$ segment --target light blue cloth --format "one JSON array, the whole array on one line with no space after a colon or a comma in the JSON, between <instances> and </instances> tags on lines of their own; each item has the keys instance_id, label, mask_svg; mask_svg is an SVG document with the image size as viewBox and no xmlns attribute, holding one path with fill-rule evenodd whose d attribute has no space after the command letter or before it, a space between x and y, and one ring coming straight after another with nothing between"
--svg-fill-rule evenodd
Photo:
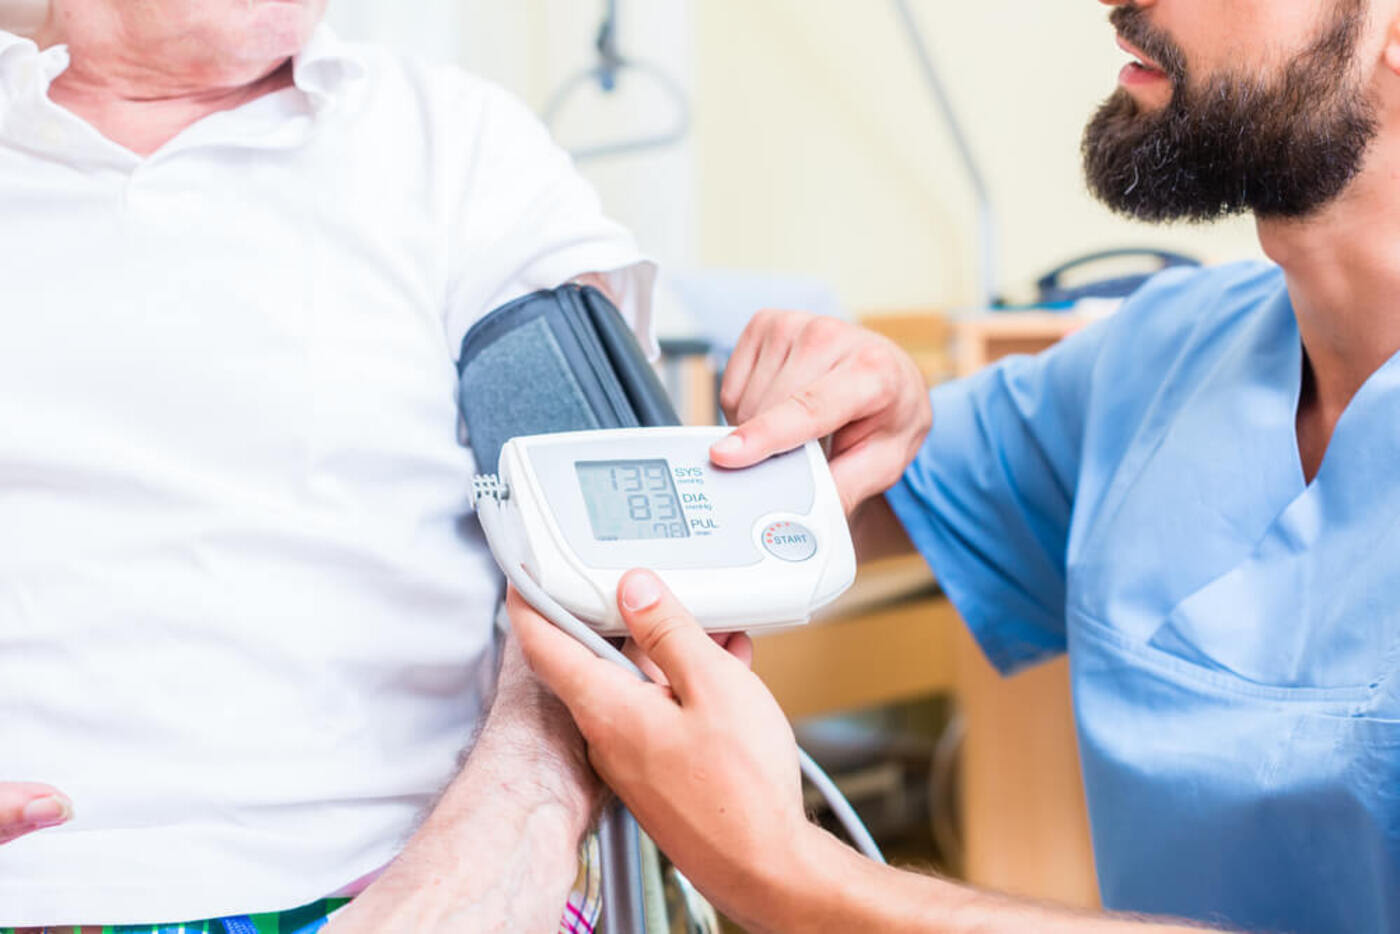
<instances>
[{"instance_id":1,"label":"light blue cloth","mask_svg":"<svg viewBox=\"0 0 1400 934\"><path fill-rule=\"evenodd\" d=\"M1107 906L1286 932L1400 932L1400 359L1393 359L1365 385L1342 418L1316 482L1305 487L1296 441L1295 416L1302 371L1301 343L1282 275L1274 266L1251 264L1162 274L1115 315L1036 358L1017 358L933 394L935 421L930 439L889 500L993 662L1006 672L1068 649L1101 888Z\"/></svg>"}]
</instances>

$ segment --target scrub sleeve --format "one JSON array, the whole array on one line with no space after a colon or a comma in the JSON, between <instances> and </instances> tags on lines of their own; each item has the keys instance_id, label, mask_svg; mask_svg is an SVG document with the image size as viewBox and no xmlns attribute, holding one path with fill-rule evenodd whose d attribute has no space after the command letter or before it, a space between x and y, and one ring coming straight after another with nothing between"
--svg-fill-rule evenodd
<instances>
[{"instance_id":1,"label":"scrub sleeve","mask_svg":"<svg viewBox=\"0 0 1400 934\"><path fill-rule=\"evenodd\" d=\"M932 392L933 426L930 437L899 483L886 494L889 504L994 666L1006 674L1061 653L1066 649L1065 601L1067 545L1081 458L1091 374L1102 343L1103 323L1072 336L1041 356L1011 358L970 378L942 386Z\"/></svg>"}]
</instances>

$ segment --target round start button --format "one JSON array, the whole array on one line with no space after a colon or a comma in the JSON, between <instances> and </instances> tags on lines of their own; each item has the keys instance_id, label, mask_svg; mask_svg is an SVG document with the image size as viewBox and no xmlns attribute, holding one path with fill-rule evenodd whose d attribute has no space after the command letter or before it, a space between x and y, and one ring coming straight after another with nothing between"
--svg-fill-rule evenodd
<instances>
[{"instance_id":1,"label":"round start button","mask_svg":"<svg viewBox=\"0 0 1400 934\"><path fill-rule=\"evenodd\" d=\"M762 538L765 549L774 556L784 561L795 563L805 562L815 555L818 547L815 535L804 526L798 523L786 521L779 521L771 524L764 529Z\"/></svg>"}]
</instances>

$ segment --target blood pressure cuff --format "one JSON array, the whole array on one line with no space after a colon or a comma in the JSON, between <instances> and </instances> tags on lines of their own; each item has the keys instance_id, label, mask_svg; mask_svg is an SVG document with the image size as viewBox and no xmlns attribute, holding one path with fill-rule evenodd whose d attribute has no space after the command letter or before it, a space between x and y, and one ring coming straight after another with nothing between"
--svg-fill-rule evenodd
<instances>
[{"instance_id":1,"label":"blood pressure cuff","mask_svg":"<svg viewBox=\"0 0 1400 934\"><path fill-rule=\"evenodd\" d=\"M681 424L666 392L620 312L599 290L587 286L569 285L553 290L536 292L491 312L467 331L458 362L460 407L479 474L496 474L502 446L513 437L578 430L667 426Z\"/></svg>"}]
</instances>

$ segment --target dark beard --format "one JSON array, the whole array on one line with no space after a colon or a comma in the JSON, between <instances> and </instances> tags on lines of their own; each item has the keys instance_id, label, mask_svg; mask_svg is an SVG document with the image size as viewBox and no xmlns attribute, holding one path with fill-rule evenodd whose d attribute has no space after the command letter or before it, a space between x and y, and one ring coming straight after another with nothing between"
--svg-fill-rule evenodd
<instances>
[{"instance_id":1,"label":"dark beard","mask_svg":"<svg viewBox=\"0 0 1400 934\"><path fill-rule=\"evenodd\" d=\"M1374 106L1352 74L1366 0L1340 0L1335 20L1311 46L1274 79L1221 75L1199 89L1191 88L1180 49L1153 29L1137 6L1120 6L1110 18L1121 34L1162 65L1175 90L1171 102L1159 112L1144 113L1125 89L1116 90L1087 126L1082 146L1086 176L1093 194L1115 211L1145 221L1206 221L1250 211L1260 218L1298 218L1312 214L1337 198L1360 171L1368 148L1379 130Z\"/></svg>"}]
</instances>

